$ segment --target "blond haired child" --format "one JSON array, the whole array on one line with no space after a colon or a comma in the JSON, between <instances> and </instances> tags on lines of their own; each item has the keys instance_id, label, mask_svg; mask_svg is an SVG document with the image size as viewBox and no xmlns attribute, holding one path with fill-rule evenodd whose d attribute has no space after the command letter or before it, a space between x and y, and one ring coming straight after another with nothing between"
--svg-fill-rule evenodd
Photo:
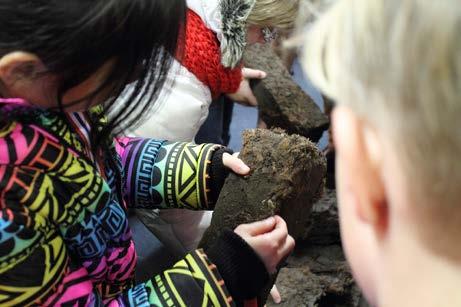
<instances>
[{"instance_id":1,"label":"blond haired child","mask_svg":"<svg viewBox=\"0 0 461 307\"><path fill-rule=\"evenodd\" d=\"M461 218L460 202L461 164L459 160L461 152L461 6L458 0L425 1L421 0L340 0L311 28L307 36L304 57L304 65L309 75L320 88L338 103L333 115L334 132L337 152L337 180L342 238L347 256L357 280L371 303L377 306L461 306L461 293L459 289L461 278L461 249L459 245Z\"/></svg>"},{"instance_id":2,"label":"blond haired child","mask_svg":"<svg viewBox=\"0 0 461 307\"><path fill-rule=\"evenodd\" d=\"M254 78L263 78L266 73L256 70L247 69L242 66L241 61L245 47L249 43L270 41L275 37L277 29L287 29L293 27L300 0L187 0L188 9L185 34L184 55L177 58L170 72L168 85L163 90L143 125L132 131L138 136L162 138L179 141L193 141L196 134L208 115L208 109L213 99L217 98L222 95L227 95L232 99L248 105L256 106L257 102L249 86L248 80Z\"/></svg>"}]
</instances>

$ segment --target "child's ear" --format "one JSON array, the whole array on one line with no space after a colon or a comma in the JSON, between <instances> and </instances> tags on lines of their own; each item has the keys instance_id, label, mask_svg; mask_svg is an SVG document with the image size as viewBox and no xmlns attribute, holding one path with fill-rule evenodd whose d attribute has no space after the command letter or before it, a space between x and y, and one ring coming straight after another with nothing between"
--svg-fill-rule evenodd
<instances>
[{"instance_id":1,"label":"child's ear","mask_svg":"<svg viewBox=\"0 0 461 307\"><path fill-rule=\"evenodd\" d=\"M338 163L342 163L336 167L344 173L339 176L338 180L346 180L349 182L343 183L338 182L338 186L346 184L350 193L353 193L357 203L353 204L358 218L363 222L368 224L381 233L386 230L388 222L388 210L384 184L382 177L382 168L383 148L379 136L374 128L363 121L350 109L344 106L338 106L333 112L333 130L336 147Z\"/></svg>"},{"instance_id":2,"label":"child's ear","mask_svg":"<svg viewBox=\"0 0 461 307\"><path fill-rule=\"evenodd\" d=\"M34 81L34 80L40 73L45 71L45 66L38 56L27 52L18 51L5 54L0 60L0 78L6 90L11 93L20 93L25 86Z\"/></svg>"}]
</instances>

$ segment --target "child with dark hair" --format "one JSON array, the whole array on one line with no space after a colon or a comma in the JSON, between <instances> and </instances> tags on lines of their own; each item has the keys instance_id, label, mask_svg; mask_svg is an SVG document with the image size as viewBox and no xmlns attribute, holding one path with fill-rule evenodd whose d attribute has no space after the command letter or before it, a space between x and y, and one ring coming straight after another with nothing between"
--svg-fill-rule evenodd
<instances>
[{"instance_id":1,"label":"child with dark hair","mask_svg":"<svg viewBox=\"0 0 461 307\"><path fill-rule=\"evenodd\" d=\"M157 95L165 80L184 23L185 3L179 0L60 0L48 1L5 0L0 2L0 172L0 305L147 306L230 306L255 296L261 289L276 265L293 249L294 242L287 232L286 223L277 217L227 230L210 250L192 252L170 269L142 284L134 286L133 277L137 258L127 220L127 208L167 208L212 209L225 166L244 176L250 170L240 160L228 154L226 148L211 144L170 143L151 139L116 137L125 127L135 125L149 109L149 101ZM114 107L125 86L136 80L129 96L123 104Z\"/></svg>"}]
</instances>

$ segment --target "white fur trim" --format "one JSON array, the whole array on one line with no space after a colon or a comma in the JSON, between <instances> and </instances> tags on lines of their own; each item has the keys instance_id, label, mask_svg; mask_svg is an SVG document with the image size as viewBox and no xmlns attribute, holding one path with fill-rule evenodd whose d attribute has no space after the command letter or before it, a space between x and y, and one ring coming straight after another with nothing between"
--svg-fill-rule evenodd
<instances>
[{"instance_id":1,"label":"white fur trim","mask_svg":"<svg viewBox=\"0 0 461 307\"><path fill-rule=\"evenodd\" d=\"M216 33L218 39L221 45L221 62L224 67L235 68L241 61L246 43L246 21L255 3L255 0L187 0L188 9L189 8L199 15L209 29Z\"/></svg>"},{"instance_id":2,"label":"white fur trim","mask_svg":"<svg viewBox=\"0 0 461 307\"><path fill-rule=\"evenodd\" d=\"M221 42L221 56L222 54L221 63L226 67L235 68L242 59L244 50L246 46L247 28L247 24L246 22L255 4L255 0L221 0L222 30L223 34L223 38Z\"/></svg>"}]
</instances>

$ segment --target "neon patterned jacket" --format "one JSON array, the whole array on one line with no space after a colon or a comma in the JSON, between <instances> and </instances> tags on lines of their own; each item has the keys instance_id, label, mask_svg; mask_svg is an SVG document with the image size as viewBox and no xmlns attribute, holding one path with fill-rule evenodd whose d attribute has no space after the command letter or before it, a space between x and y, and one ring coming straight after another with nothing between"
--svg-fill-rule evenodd
<instances>
[{"instance_id":1,"label":"neon patterned jacket","mask_svg":"<svg viewBox=\"0 0 461 307\"><path fill-rule=\"evenodd\" d=\"M130 306L226 306L234 304L216 267L201 250L189 254L172 268L141 285L133 286L136 255L127 219L126 207L209 209L209 170L210 158L218 146L167 142L135 138L116 139L110 153L99 159L94 158L88 146L89 126L85 112L63 115L33 108L20 101L12 100L0 100L0 114L15 114L20 120L10 120L0 126L0 305Z\"/></svg>"}]
</instances>

